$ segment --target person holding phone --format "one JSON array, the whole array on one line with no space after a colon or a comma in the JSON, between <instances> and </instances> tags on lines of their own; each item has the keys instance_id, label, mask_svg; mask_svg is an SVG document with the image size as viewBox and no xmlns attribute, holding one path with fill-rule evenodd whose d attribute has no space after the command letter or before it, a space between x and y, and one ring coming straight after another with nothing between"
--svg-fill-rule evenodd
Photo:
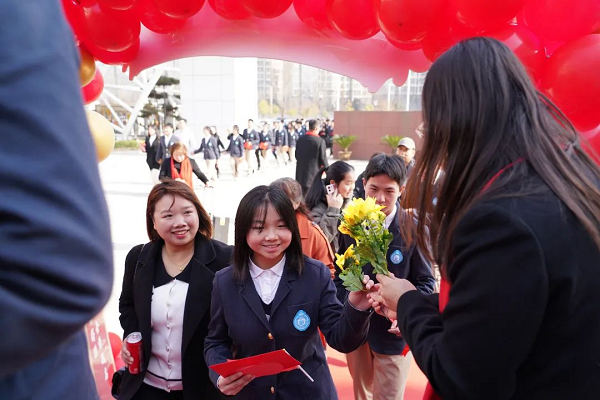
<instances>
[{"instance_id":1,"label":"person holding phone","mask_svg":"<svg viewBox=\"0 0 600 400\"><path fill-rule=\"evenodd\" d=\"M316 175L312 184L306 196L306 203L312 214L314 223L317 223L326 235L334 252L338 252L339 246L338 239L339 235L338 226L341 213L345 206L352 197L355 183L355 172L353 167L349 164L343 161L336 161L328 167L321 168ZM326 179L321 179L323 173L326 173Z\"/></svg>"}]
</instances>

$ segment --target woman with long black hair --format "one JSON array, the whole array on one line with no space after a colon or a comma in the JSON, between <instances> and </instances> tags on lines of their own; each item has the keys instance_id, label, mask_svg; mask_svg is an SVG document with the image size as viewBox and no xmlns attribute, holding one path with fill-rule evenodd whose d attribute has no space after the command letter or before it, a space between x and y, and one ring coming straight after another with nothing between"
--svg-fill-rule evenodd
<instances>
[{"instance_id":1,"label":"woman with long black hair","mask_svg":"<svg viewBox=\"0 0 600 400\"><path fill-rule=\"evenodd\" d=\"M442 55L431 67L423 87L424 145L402 203L419 210L418 223L404 220L405 236L410 241L417 241L428 258L441 266L443 280L439 297L420 293L407 281L378 275L380 294L373 297L374 305L389 316L397 317L399 327L417 362L429 380L428 399L596 399L600 388L600 217L600 170L582 148L583 144L571 124L555 106L535 89L523 66L506 46L493 39L477 38L461 42ZM434 181L439 169L444 170L436 205L432 205ZM425 245L430 237L431 247Z\"/></svg>"},{"instance_id":2,"label":"woman with long black hair","mask_svg":"<svg viewBox=\"0 0 600 400\"><path fill-rule=\"evenodd\" d=\"M306 195L306 204L312 214L314 223L317 223L326 235L330 242L332 248L336 253L339 246L338 240L339 234L338 228L341 212L345 206L352 197L355 183L355 176L354 167L343 161L336 161L328 167L321 168L316 175L313 182ZM326 175L325 180L321 178L324 172ZM331 188L327 193L327 186Z\"/></svg>"}]
</instances>

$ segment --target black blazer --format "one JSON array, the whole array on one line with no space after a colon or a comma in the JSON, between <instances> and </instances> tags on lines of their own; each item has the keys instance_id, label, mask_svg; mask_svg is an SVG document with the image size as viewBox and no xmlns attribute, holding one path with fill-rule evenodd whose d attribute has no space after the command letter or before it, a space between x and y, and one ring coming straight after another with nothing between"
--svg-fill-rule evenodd
<instances>
[{"instance_id":1,"label":"black blazer","mask_svg":"<svg viewBox=\"0 0 600 400\"><path fill-rule=\"evenodd\" d=\"M204 158L206 160L215 160L219 159L220 155L220 151L219 151L217 139L213 135L203 138L201 142L201 146L196 150L195 149L194 154L198 153L203 152Z\"/></svg>"},{"instance_id":2,"label":"black blazer","mask_svg":"<svg viewBox=\"0 0 600 400\"><path fill-rule=\"evenodd\" d=\"M159 175L159 179L172 178L171 165L171 159L169 156L161 165ZM208 180L205 174L203 174L195 160L193 158L189 158L192 168L194 174L205 184L207 184ZM175 163L176 168L180 164Z\"/></svg>"},{"instance_id":3,"label":"black blazer","mask_svg":"<svg viewBox=\"0 0 600 400\"><path fill-rule=\"evenodd\" d=\"M148 135L145 140L146 161L150 169L160 169L160 165L157 161L157 154L161 145L161 138L157 136L152 144L150 144L150 138Z\"/></svg>"},{"instance_id":4,"label":"black blazer","mask_svg":"<svg viewBox=\"0 0 600 400\"><path fill-rule=\"evenodd\" d=\"M326 156L326 145L324 140L318 136L304 135L298 139L296 146L296 150L295 154L297 162L296 169L296 181L298 181L303 188L304 195L311 185L317 173L322 166L328 166L328 162Z\"/></svg>"},{"instance_id":5,"label":"black blazer","mask_svg":"<svg viewBox=\"0 0 600 400\"><path fill-rule=\"evenodd\" d=\"M358 311L348 304L343 305L337 300L329 269L322 262L304 256L304 271L299 276L287 263L271 306L271 317L267 321L262 302L249 275L243 283L234 282L232 266L216 273L212 295L210 331L205 341L205 357L208 364L213 365L234 358L242 358L280 349L284 349L301 362L304 369L315 381L311 382L298 370L291 371L255 379L235 396L236 399L276 400L301 399L329 400L338 399L317 327L322 331L331 346L341 352L351 352L365 342L371 311ZM295 328L295 321L302 313L308 318L308 325L302 329ZM215 385L219 375L211 369L210 376Z\"/></svg>"},{"instance_id":6,"label":"black blazer","mask_svg":"<svg viewBox=\"0 0 600 400\"><path fill-rule=\"evenodd\" d=\"M388 268L396 277L406 279L415 285L420 292L427 294L433 293L435 289L435 281L430 263L425 260L414 243L410 246L406 245L401 235L398 217L401 213L406 217L407 212L401 208L399 203L396 203L397 213L388 229L393 237L386 256ZM402 353L406 343L404 339L388 332L391 323L385 318L377 314L372 319L368 337L369 344L373 352L380 354L397 355ZM340 269L336 266L334 282L336 286L338 299L343 302L347 298L348 293L339 277ZM340 246L338 253L342 255L351 244L355 245L355 241L348 235L340 234L339 239ZM367 263L363 268L364 273L368 275L377 283L373 267Z\"/></svg>"},{"instance_id":7,"label":"black blazer","mask_svg":"<svg viewBox=\"0 0 600 400\"><path fill-rule=\"evenodd\" d=\"M244 129L242 136L244 138L245 142L249 142L253 144L253 149L257 149L259 142L259 133L252 129L249 132L248 129Z\"/></svg>"},{"instance_id":8,"label":"black blazer","mask_svg":"<svg viewBox=\"0 0 600 400\"><path fill-rule=\"evenodd\" d=\"M274 131L275 138L274 143L275 146L284 146L288 145L289 141L287 131L283 128Z\"/></svg>"},{"instance_id":9,"label":"black blazer","mask_svg":"<svg viewBox=\"0 0 600 400\"><path fill-rule=\"evenodd\" d=\"M190 265L191 273L184 314L182 348L182 377L184 390L184 399L218 399L222 398L210 380L203 354L204 339L207 335L210 318L210 305L212 285L216 272L227 266L231 262L233 248L215 240L208 240L197 235L195 243L195 252ZM135 246L126 257L122 291L119 301L120 321L126 337L129 333L138 331L142 334L145 359L147 364L152 350L151 301L156 259L161 256L161 250L164 242L161 240L147 245L151 247L148 260L137 260L143 245ZM126 372L122 380L120 400L130 400L139 389L146 373L132 375Z\"/></svg>"},{"instance_id":10,"label":"black blazer","mask_svg":"<svg viewBox=\"0 0 600 400\"><path fill-rule=\"evenodd\" d=\"M241 135L237 135L237 137L232 136L229 138L230 142L228 147L226 151L228 151L231 157L236 157L238 158L243 157L244 153L243 143L244 141L243 137Z\"/></svg>"},{"instance_id":11,"label":"black blazer","mask_svg":"<svg viewBox=\"0 0 600 400\"><path fill-rule=\"evenodd\" d=\"M401 297L398 304L398 324L413 353L418 365L443 399L597 399L600 388L600 252L578 220L538 177L534 176L529 183L519 186L517 190L532 185L542 187L542 194L500 199L484 199L470 209L458 223L452 239L453 260L448 269L448 278L452 285L447 305L442 315L438 310L438 296L427 296L418 292L410 292Z\"/></svg>"},{"instance_id":12,"label":"black blazer","mask_svg":"<svg viewBox=\"0 0 600 400\"><path fill-rule=\"evenodd\" d=\"M170 157L170 153L169 150L172 145L176 143L180 142L180 140L177 136L173 135L171 137L168 143L167 144L166 139L164 135L160 137L160 144L158 150L156 154L156 161L164 161L165 159Z\"/></svg>"}]
</instances>

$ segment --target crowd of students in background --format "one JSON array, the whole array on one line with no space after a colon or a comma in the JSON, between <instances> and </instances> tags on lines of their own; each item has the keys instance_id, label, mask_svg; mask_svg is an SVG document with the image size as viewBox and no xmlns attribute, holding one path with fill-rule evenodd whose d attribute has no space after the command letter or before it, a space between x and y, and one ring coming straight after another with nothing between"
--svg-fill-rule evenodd
<instances>
[{"instance_id":1,"label":"crowd of students in background","mask_svg":"<svg viewBox=\"0 0 600 400\"><path fill-rule=\"evenodd\" d=\"M171 149L174 144L179 143L185 147L187 154L190 159L196 154L203 153L206 168L204 174L210 184L201 179L208 187L220 177L219 160L223 152L229 153L233 176L236 181L241 174L241 165L244 161L247 165L245 176L249 176L268 167L270 160L274 159L277 166L286 165L296 162L296 147L298 140L309 132L309 122L302 119L290 121L276 120L271 124L265 121L257 125L251 118L247 122L247 126L241 133L238 125L234 125L231 130L227 129L225 145L215 126L204 126L202 139L198 143L185 118L178 118L176 131L171 123L164 124L161 133L156 125L149 125L147 129L148 135L140 147L147 155L146 160L151 174L152 182L157 183L160 179L161 165L171 159ZM315 120L317 136L322 139L329 155L333 157L334 120L324 119Z\"/></svg>"}]
</instances>

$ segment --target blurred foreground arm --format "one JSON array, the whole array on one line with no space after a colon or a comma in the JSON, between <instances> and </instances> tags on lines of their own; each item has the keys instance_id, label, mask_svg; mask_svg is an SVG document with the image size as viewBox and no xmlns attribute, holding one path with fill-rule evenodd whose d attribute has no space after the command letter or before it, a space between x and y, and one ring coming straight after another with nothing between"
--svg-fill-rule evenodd
<instances>
[{"instance_id":1,"label":"blurred foreground arm","mask_svg":"<svg viewBox=\"0 0 600 400\"><path fill-rule=\"evenodd\" d=\"M80 331L84 324L98 313L109 298L113 280L111 241L107 208L99 177L95 151L82 104L78 70L78 56L70 30L64 19L59 0L2 0L0 6L0 167L0 295L2 338L0 342L0 380L30 364L45 357Z\"/></svg>"}]
</instances>

